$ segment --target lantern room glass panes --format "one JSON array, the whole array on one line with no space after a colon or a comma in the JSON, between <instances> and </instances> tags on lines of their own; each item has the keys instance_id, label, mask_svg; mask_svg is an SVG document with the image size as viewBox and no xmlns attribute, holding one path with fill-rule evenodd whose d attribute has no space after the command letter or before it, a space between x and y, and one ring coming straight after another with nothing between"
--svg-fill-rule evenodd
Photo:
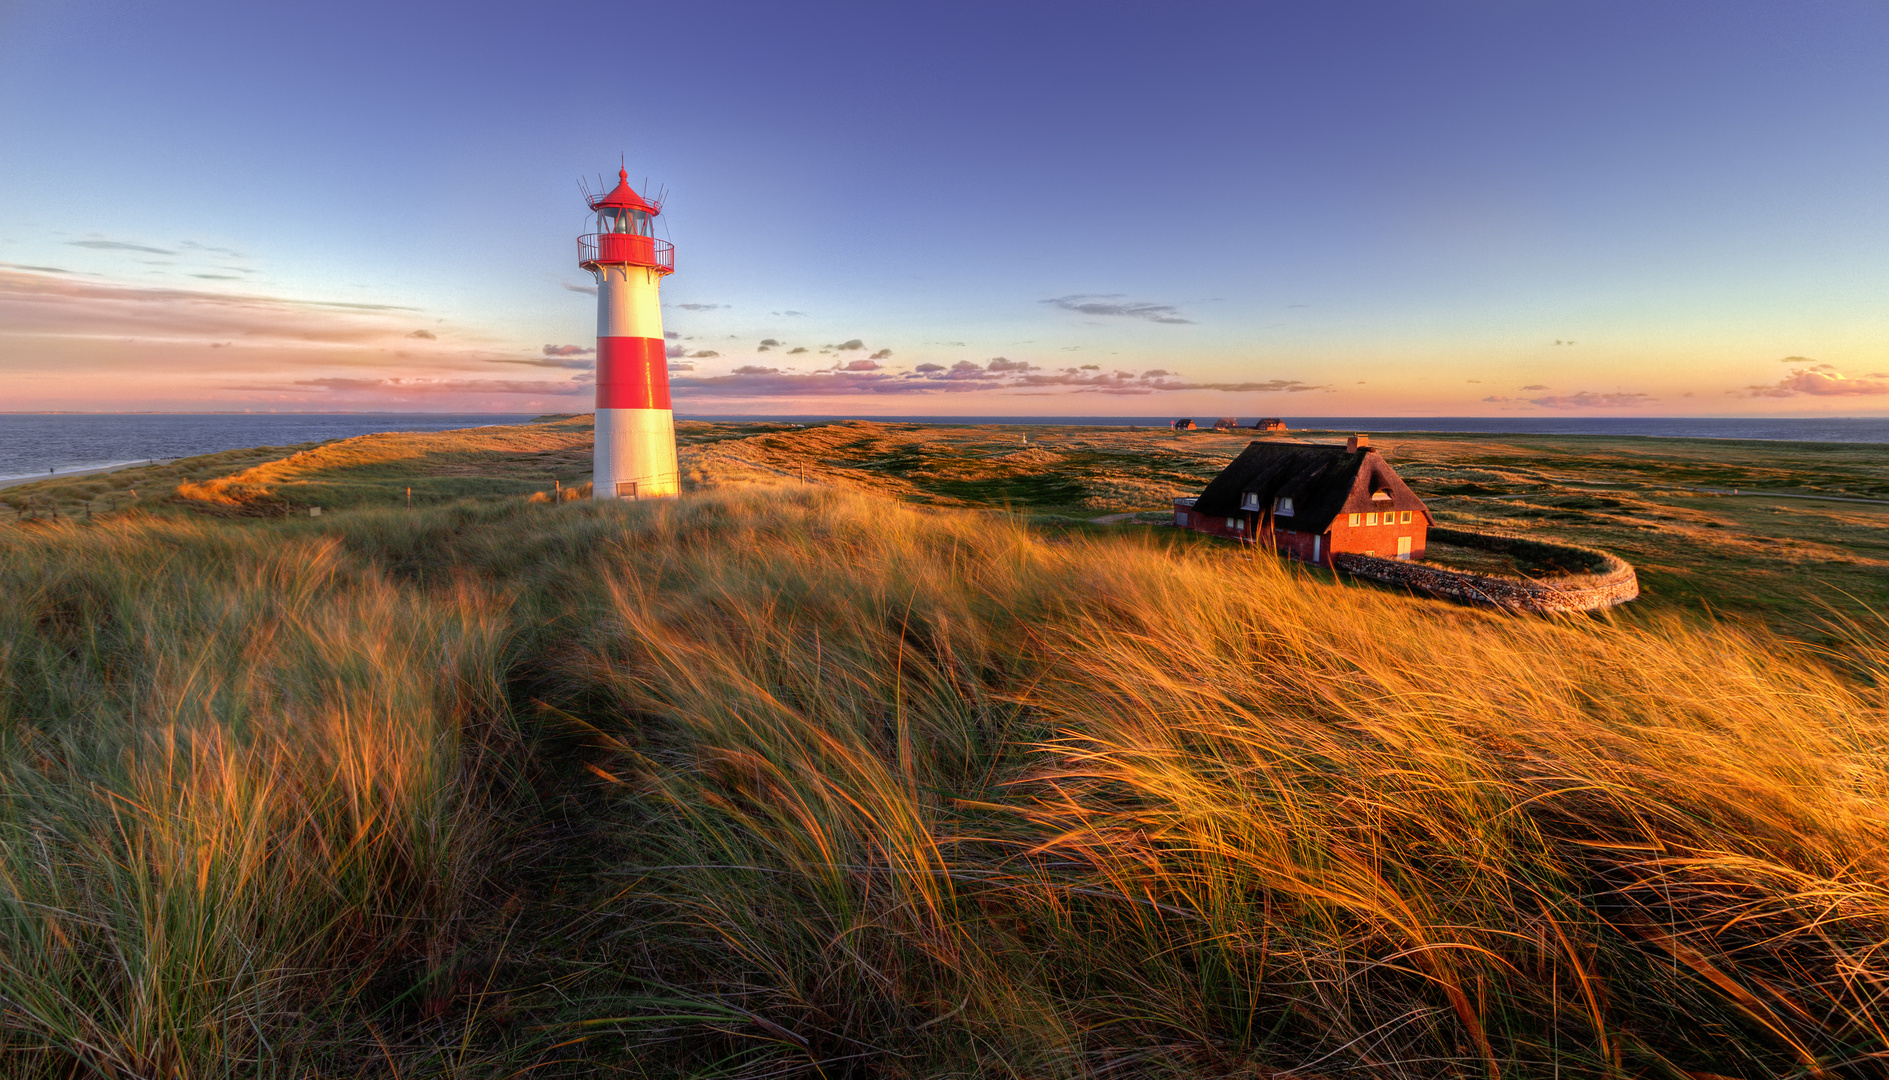
<instances>
[{"instance_id":1,"label":"lantern room glass panes","mask_svg":"<svg viewBox=\"0 0 1889 1080\"><path fill-rule=\"evenodd\" d=\"M626 235L652 236L650 216L645 210L616 207L607 207L599 210L599 232Z\"/></svg>"}]
</instances>

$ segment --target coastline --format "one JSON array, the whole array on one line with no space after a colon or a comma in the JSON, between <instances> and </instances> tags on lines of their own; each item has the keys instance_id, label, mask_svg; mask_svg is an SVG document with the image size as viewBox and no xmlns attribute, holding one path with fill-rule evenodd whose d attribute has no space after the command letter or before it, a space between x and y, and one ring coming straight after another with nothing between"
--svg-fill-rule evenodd
<instances>
[{"instance_id":1,"label":"coastline","mask_svg":"<svg viewBox=\"0 0 1889 1080\"><path fill-rule=\"evenodd\" d=\"M154 458L113 463L99 466L53 470L43 475L33 474L0 478L0 490L41 481L110 473L129 468L168 463L176 459L168 458Z\"/></svg>"}]
</instances>

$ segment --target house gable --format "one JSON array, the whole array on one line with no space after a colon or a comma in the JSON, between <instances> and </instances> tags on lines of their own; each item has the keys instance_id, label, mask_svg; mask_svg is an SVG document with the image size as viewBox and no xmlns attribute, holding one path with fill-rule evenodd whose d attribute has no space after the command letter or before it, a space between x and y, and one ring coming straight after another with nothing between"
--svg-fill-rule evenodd
<instances>
[{"instance_id":1,"label":"house gable","mask_svg":"<svg viewBox=\"0 0 1889 1080\"><path fill-rule=\"evenodd\" d=\"M1417 512L1422 514L1427 523L1434 524L1434 518L1420 497L1415 494L1388 463L1375 453L1368 453L1360 467L1344 502L1338 511L1346 514L1381 512L1388 510Z\"/></svg>"}]
</instances>

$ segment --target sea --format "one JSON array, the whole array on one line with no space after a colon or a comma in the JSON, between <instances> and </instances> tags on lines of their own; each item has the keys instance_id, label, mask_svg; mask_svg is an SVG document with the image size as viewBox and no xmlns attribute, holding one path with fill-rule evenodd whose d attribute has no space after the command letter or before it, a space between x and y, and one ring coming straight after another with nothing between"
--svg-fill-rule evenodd
<instances>
[{"instance_id":1,"label":"sea","mask_svg":"<svg viewBox=\"0 0 1889 1080\"><path fill-rule=\"evenodd\" d=\"M258 446L279 446L389 431L427 431L524 422L536 414L359 413L351 414L230 413L42 414L0 414L0 480L153 459L166 459ZM1741 417L1427 417L1287 416L1281 418L1293 429L1370 432L1455 432L1537 435L1600 435L1889 444L1889 417L1785 418ZM884 416L679 414L678 419L814 422L846 419L935 424L1005 424L1031 426L1168 427L1173 416ZM1197 425L1208 428L1216 417L1196 416Z\"/></svg>"},{"instance_id":2,"label":"sea","mask_svg":"<svg viewBox=\"0 0 1889 1080\"><path fill-rule=\"evenodd\" d=\"M0 414L0 480L147 460L177 458L259 446L279 446L392 431L431 431L523 422L538 414L359 413L355 414L211 414L147 413L127 414Z\"/></svg>"}]
</instances>

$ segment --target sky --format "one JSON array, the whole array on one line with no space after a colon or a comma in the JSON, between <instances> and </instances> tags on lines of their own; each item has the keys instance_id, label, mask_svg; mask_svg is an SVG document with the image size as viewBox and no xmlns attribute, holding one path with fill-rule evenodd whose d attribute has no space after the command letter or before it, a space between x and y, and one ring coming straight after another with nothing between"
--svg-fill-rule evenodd
<instances>
[{"instance_id":1,"label":"sky","mask_svg":"<svg viewBox=\"0 0 1889 1080\"><path fill-rule=\"evenodd\" d=\"M583 411L591 406L595 286L577 264L574 236L593 230L578 185L626 167L638 191L661 193L678 269L662 286L676 411L688 415L1889 415L1889 4L1719 2L1089 3L245 3L0 0L0 410Z\"/></svg>"}]
</instances>

